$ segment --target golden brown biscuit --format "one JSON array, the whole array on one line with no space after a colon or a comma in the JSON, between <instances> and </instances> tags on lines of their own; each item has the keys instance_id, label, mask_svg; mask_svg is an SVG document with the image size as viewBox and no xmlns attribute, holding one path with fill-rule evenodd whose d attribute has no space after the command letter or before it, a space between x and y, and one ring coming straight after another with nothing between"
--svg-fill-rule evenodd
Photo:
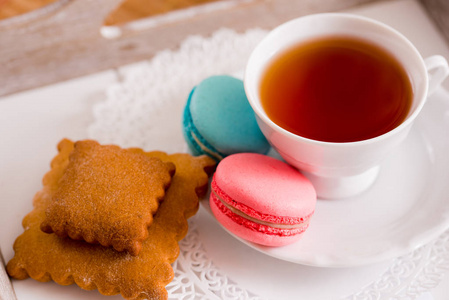
<instances>
[{"instance_id":1,"label":"golden brown biscuit","mask_svg":"<svg viewBox=\"0 0 449 300\"><path fill-rule=\"evenodd\" d=\"M15 256L8 262L7 271L11 277L18 279L32 278L39 281L54 281L62 285L76 284L86 290L98 289L102 294L109 295L121 293L124 298L133 300L144 299L167 299L167 293L165 286L172 280L174 275L170 264L174 262L179 254L178 241L184 237L188 229L187 218L195 214L199 204L198 197L207 191L208 177L212 172L216 162L207 157L193 157L187 154L176 154L170 155L160 152L145 153L149 157L157 157L164 161L170 161L176 165L176 172L164 199L154 217L154 221L149 230L149 238L143 242L141 253L137 256L133 256L127 252L117 252L112 248L59 237L53 234L44 234L39 227L45 216L45 211L51 200L51 191L58 183L68 162L68 157L73 148L73 142L64 139L59 145L59 154L52 160L52 169L44 177L42 190L37 193L33 201L34 209L23 220L24 233L17 238L14 244ZM138 153L143 153L141 149L131 149Z\"/></svg>"},{"instance_id":2,"label":"golden brown biscuit","mask_svg":"<svg viewBox=\"0 0 449 300\"><path fill-rule=\"evenodd\" d=\"M51 190L51 199L46 210L46 218L41 224L41 230L47 233L54 233L61 237L68 237L78 240L82 239L90 243L99 243L104 246L112 246L118 251L128 250L131 254L136 255L140 252L142 243L148 236L148 228L153 221L153 215L157 210L170 183L175 170L174 164L170 162L162 162L159 158L151 157L135 151L122 149L117 146L109 145L103 146L93 140L77 141L68 158L68 163L62 176Z\"/></svg>"}]
</instances>

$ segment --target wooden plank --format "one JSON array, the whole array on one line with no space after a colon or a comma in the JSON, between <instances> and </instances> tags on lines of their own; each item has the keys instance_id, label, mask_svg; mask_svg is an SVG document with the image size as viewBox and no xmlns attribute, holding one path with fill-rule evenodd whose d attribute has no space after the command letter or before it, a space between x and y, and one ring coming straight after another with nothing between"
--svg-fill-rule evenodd
<instances>
[{"instance_id":1,"label":"wooden plank","mask_svg":"<svg viewBox=\"0 0 449 300\"><path fill-rule=\"evenodd\" d=\"M9 18L28 12L35 10L50 4L58 0L0 0L0 19L4 19Z\"/></svg>"},{"instance_id":2,"label":"wooden plank","mask_svg":"<svg viewBox=\"0 0 449 300\"><path fill-rule=\"evenodd\" d=\"M106 17L105 22L106 25L113 25L127 22L142 18L170 12L175 10L179 10L213 2L222 1L224 0L153 0L124 0L121 4Z\"/></svg>"}]
</instances>

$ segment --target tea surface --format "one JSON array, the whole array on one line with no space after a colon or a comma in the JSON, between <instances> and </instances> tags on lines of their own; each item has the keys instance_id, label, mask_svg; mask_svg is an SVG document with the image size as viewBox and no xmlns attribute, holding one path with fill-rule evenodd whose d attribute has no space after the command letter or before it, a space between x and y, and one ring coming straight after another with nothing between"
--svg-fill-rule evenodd
<instances>
[{"instance_id":1,"label":"tea surface","mask_svg":"<svg viewBox=\"0 0 449 300\"><path fill-rule=\"evenodd\" d=\"M372 138L383 134L395 128L404 121L410 110L412 99L412 87L406 71L393 56L381 48L366 41L345 37L330 37L304 43L290 49L273 60L266 70L261 83L261 99L263 108L271 120L288 131L306 138L329 142L354 142Z\"/></svg>"}]
</instances>

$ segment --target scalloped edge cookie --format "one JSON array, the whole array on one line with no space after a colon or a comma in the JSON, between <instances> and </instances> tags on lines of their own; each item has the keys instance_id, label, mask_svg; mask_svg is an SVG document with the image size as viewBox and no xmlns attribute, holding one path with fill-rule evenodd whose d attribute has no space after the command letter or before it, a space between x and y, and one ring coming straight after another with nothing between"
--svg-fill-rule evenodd
<instances>
[{"instance_id":1,"label":"scalloped edge cookie","mask_svg":"<svg viewBox=\"0 0 449 300\"><path fill-rule=\"evenodd\" d=\"M90 243L99 243L104 246L111 246L118 251L127 251L137 256L141 249L142 242L148 237L148 227L153 223L153 217L165 195L165 190L169 187L172 177L175 172L175 165L170 162L163 162L158 158L149 156L112 145L101 145L97 142L92 140L85 140L75 142L62 176L51 190L51 200L46 209L46 218L41 224L41 230L47 233L54 233L61 237L69 237L76 240L84 240Z\"/></svg>"}]
</instances>

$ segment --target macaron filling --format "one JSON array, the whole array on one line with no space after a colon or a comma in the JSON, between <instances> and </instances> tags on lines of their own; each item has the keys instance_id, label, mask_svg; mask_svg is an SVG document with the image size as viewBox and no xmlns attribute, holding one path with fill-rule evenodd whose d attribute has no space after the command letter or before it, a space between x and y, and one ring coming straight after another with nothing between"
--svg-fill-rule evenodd
<instances>
[{"instance_id":1,"label":"macaron filling","mask_svg":"<svg viewBox=\"0 0 449 300\"><path fill-rule=\"evenodd\" d=\"M261 232L267 234L282 236L290 236L299 234L303 232L308 228L310 219L313 214L313 212L305 217L282 217L261 213L245 205L234 200L221 190L216 183L214 178L211 187L212 192L211 196L214 203L225 215L235 222L252 230Z\"/></svg>"},{"instance_id":2,"label":"macaron filling","mask_svg":"<svg viewBox=\"0 0 449 300\"><path fill-rule=\"evenodd\" d=\"M184 112L183 120L184 130L185 135L187 136L192 145L198 153L202 153L206 154L219 162L221 160L226 156L217 150L205 140L195 126L191 115L190 108L191 99L195 88L193 88L188 98Z\"/></svg>"},{"instance_id":3,"label":"macaron filling","mask_svg":"<svg viewBox=\"0 0 449 300\"><path fill-rule=\"evenodd\" d=\"M223 159L225 157L215 152L211 151L211 150L204 145L205 144L200 141L203 140L201 136L199 138L195 133L195 131L191 130L193 131L190 131L191 136L195 142L195 146L199 147L202 151L208 155L213 157L214 159L219 161Z\"/></svg>"}]
</instances>

